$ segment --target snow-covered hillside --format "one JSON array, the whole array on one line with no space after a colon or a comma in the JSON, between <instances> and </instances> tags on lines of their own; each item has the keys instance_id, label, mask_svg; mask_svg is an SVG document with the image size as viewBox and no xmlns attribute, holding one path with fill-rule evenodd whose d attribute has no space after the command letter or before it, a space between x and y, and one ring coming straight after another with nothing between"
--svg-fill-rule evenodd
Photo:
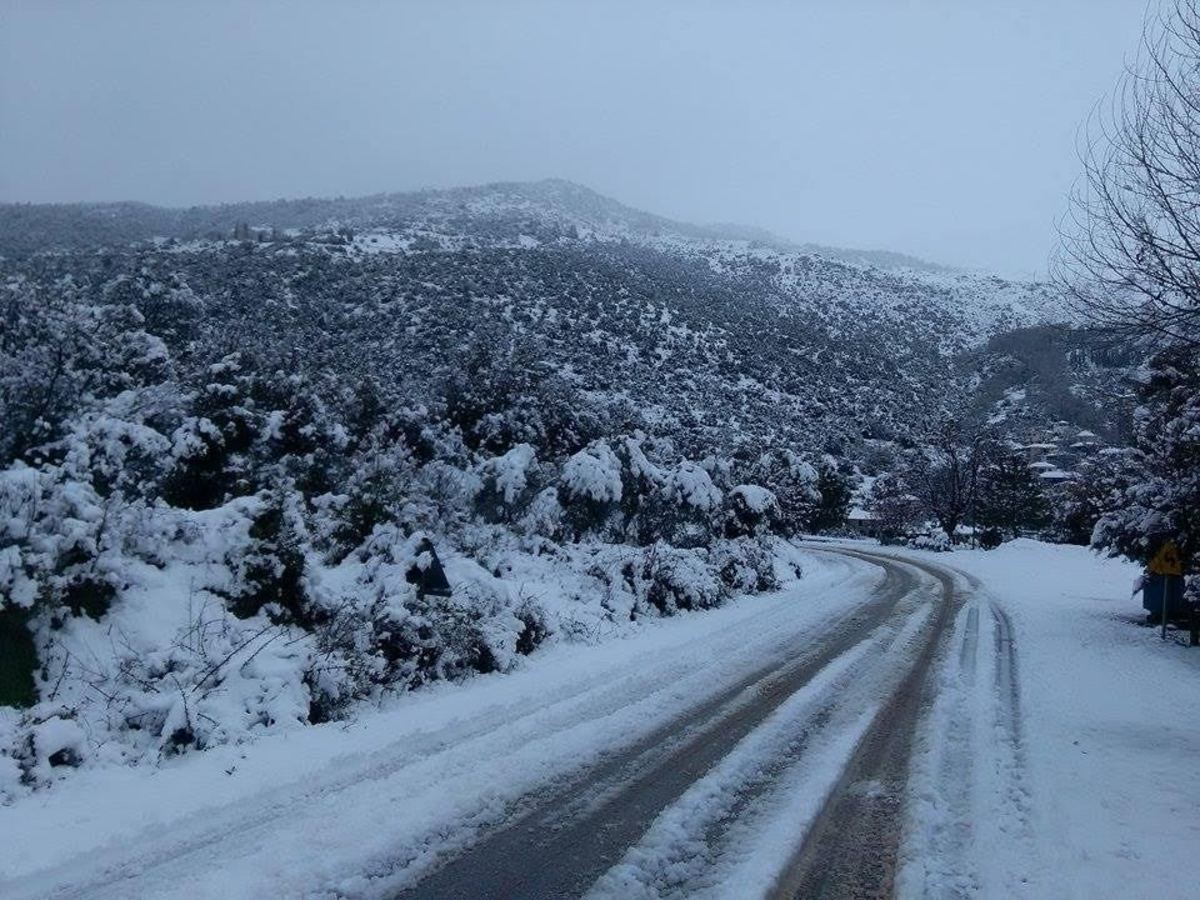
<instances>
[{"instance_id":1,"label":"snow-covered hillside","mask_svg":"<svg viewBox=\"0 0 1200 900\"><path fill-rule=\"evenodd\" d=\"M629 208L577 185L555 180L341 200L282 201L174 211L137 206L0 208L0 246L8 273L35 280L69 276L86 295L195 306L192 314L239 320L240 328L311 332L304 342L340 354L369 353L384 368L403 358L410 382L460 367L484 345L494 357L516 348L545 371L553 371L609 409L622 404L704 447L738 445L745 433L854 456L863 437L887 440L921 434L939 413L974 403L971 380L955 371L954 358L1011 329L1062 321L1069 317L1047 286L935 269L901 257L801 247L744 228L690 226ZM1038 410L1041 419L1062 418L1062 409ZM36 238L39 254L23 253Z\"/></svg>"}]
</instances>

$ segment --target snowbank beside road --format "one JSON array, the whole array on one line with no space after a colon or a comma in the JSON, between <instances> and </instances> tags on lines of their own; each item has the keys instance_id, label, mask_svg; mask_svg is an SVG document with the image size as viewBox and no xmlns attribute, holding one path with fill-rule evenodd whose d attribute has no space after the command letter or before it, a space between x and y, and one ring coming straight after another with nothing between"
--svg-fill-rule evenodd
<instances>
[{"instance_id":1,"label":"snowbank beside road","mask_svg":"<svg viewBox=\"0 0 1200 900\"><path fill-rule=\"evenodd\" d=\"M1160 640L1155 629L1136 627L1143 618L1139 597L1130 596L1138 568L1126 562L1102 558L1083 548L1019 540L991 552L967 550L946 554L913 554L962 571L983 583L979 593L991 598L1013 621L1020 698L1020 726L1028 789L1028 822L972 823L978 835L987 832L994 840L1015 841L1020 827L1032 835L1036 860L1027 861L1032 878L1014 887L1030 896L1053 898L1131 897L1186 898L1198 895L1193 860L1200 843L1200 782L1194 766L1200 755L1200 651ZM980 848L980 856L1005 859L1007 849L994 843Z\"/></svg>"}]
</instances>

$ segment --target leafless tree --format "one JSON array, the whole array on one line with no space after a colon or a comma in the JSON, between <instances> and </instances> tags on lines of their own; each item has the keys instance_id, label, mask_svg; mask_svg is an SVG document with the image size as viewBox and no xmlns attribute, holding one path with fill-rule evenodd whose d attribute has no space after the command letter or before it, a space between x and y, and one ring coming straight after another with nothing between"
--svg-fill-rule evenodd
<instances>
[{"instance_id":1,"label":"leafless tree","mask_svg":"<svg viewBox=\"0 0 1200 900\"><path fill-rule=\"evenodd\" d=\"M1057 281L1077 308L1094 321L1126 335L1150 335L1194 346L1200 345L1200 0L1171 0L1147 18L1140 50L1106 104L1098 107L1088 125L1082 153L1084 174L1071 196L1070 210L1060 227L1062 248L1054 267Z\"/></svg>"},{"instance_id":2,"label":"leafless tree","mask_svg":"<svg viewBox=\"0 0 1200 900\"><path fill-rule=\"evenodd\" d=\"M933 518L951 541L957 540L958 527L970 520L972 524L980 471L992 451L993 442L988 430L948 419L930 436L925 453L919 457L908 477L913 492L928 515Z\"/></svg>"}]
</instances>

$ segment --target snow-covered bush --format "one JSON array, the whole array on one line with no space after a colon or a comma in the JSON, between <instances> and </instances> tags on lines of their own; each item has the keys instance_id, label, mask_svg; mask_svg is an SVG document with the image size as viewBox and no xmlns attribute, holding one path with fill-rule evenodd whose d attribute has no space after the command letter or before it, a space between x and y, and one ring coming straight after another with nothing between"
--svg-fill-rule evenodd
<instances>
[{"instance_id":1,"label":"snow-covered bush","mask_svg":"<svg viewBox=\"0 0 1200 900\"><path fill-rule=\"evenodd\" d=\"M336 562L363 543L379 525L401 521L412 516L406 515L407 507L412 501L417 478L416 465L411 452L404 444L394 443L386 446L368 445L359 457L361 461L347 477L339 493L323 495L316 503L326 509L327 515L322 518L327 534L325 541L329 547L332 560Z\"/></svg>"},{"instance_id":2,"label":"snow-covered bush","mask_svg":"<svg viewBox=\"0 0 1200 900\"><path fill-rule=\"evenodd\" d=\"M26 610L38 609L53 617L86 614L98 619L106 611L122 582L118 559L121 534L114 500L100 497L89 483L72 479L63 467L53 466L37 469L17 463L0 473L0 609L9 605Z\"/></svg>"},{"instance_id":3,"label":"snow-covered bush","mask_svg":"<svg viewBox=\"0 0 1200 900\"><path fill-rule=\"evenodd\" d=\"M622 489L620 503L625 539L641 545L649 544L663 537L663 528L659 516L662 511L666 474L662 466L651 459L651 455L669 448L656 447L655 442L639 431L617 442L615 453L620 462L620 474Z\"/></svg>"},{"instance_id":4,"label":"snow-covered bush","mask_svg":"<svg viewBox=\"0 0 1200 900\"><path fill-rule=\"evenodd\" d=\"M708 562L706 551L676 548L660 543L643 548L630 548L598 557L590 572L606 585L605 608L614 620L633 619L647 615L671 615L682 610L708 609L719 605L729 596L725 586Z\"/></svg>"},{"instance_id":5,"label":"snow-covered bush","mask_svg":"<svg viewBox=\"0 0 1200 900\"><path fill-rule=\"evenodd\" d=\"M724 519L726 535L731 538L750 536L759 536L767 533L775 527L779 518L779 507L775 495L769 490L757 485L742 484L734 487L728 494L726 498Z\"/></svg>"},{"instance_id":6,"label":"snow-covered bush","mask_svg":"<svg viewBox=\"0 0 1200 900\"><path fill-rule=\"evenodd\" d=\"M244 740L263 730L307 724L312 697L303 679L312 651L312 644L302 630L272 622L263 616L240 620L229 613L215 596L195 595L194 617L165 644L134 641L121 645L111 672L86 674L83 678L108 695L105 725L109 732L133 732L137 736L127 741L145 753L161 756Z\"/></svg>"},{"instance_id":7,"label":"snow-covered bush","mask_svg":"<svg viewBox=\"0 0 1200 900\"><path fill-rule=\"evenodd\" d=\"M636 583L643 601L662 614L671 614L680 610L698 610L717 607L729 597L728 591L700 551L676 548L662 543L646 549L639 577Z\"/></svg>"},{"instance_id":8,"label":"snow-covered bush","mask_svg":"<svg viewBox=\"0 0 1200 900\"><path fill-rule=\"evenodd\" d=\"M511 523L524 513L540 489L541 473L535 448L526 443L521 443L500 456L487 459L477 469L480 486L475 498L475 509L485 521Z\"/></svg>"},{"instance_id":9,"label":"snow-covered bush","mask_svg":"<svg viewBox=\"0 0 1200 900\"><path fill-rule=\"evenodd\" d=\"M760 455L752 464L744 468L744 475L752 483L766 487L775 496L778 510L778 526L785 535L793 535L809 529L822 501L822 495L818 487L820 475L816 466L802 456L790 450L774 450Z\"/></svg>"},{"instance_id":10,"label":"snow-covered bush","mask_svg":"<svg viewBox=\"0 0 1200 900\"><path fill-rule=\"evenodd\" d=\"M606 441L597 441L568 458L562 467L559 496L564 512L564 521L577 539L585 535L608 536L613 532L615 521L619 514L622 495L621 463Z\"/></svg>"},{"instance_id":11,"label":"snow-covered bush","mask_svg":"<svg viewBox=\"0 0 1200 900\"><path fill-rule=\"evenodd\" d=\"M4 312L0 320L0 466L27 455L34 448L60 439L71 415L87 403L101 402L118 394L161 382L171 374L170 354L161 339L144 331L144 319L134 307L118 304L94 304L84 300L82 286L68 276L51 285L39 284L22 277L9 277L0 289Z\"/></svg>"},{"instance_id":12,"label":"snow-covered bush","mask_svg":"<svg viewBox=\"0 0 1200 900\"><path fill-rule=\"evenodd\" d=\"M933 532L920 532L906 536L903 541L904 545L915 549L936 552L948 552L954 550L954 545L948 536L941 531Z\"/></svg>"},{"instance_id":13,"label":"snow-covered bush","mask_svg":"<svg viewBox=\"0 0 1200 900\"><path fill-rule=\"evenodd\" d=\"M556 488L548 487L539 492L530 502L529 507L519 523L521 529L527 533L551 539L557 539L562 535L564 528L564 511L559 499L559 493Z\"/></svg>"},{"instance_id":14,"label":"snow-covered bush","mask_svg":"<svg viewBox=\"0 0 1200 900\"><path fill-rule=\"evenodd\" d=\"M658 538L679 547L700 547L709 545L717 532L724 498L707 471L698 464L685 460L666 473L657 499L655 520Z\"/></svg>"},{"instance_id":15,"label":"snow-covered bush","mask_svg":"<svg viewBox=\"0 0 1200 900\"><path fill-rule=\"evenodd\" d=\"M264 612L274 621L309 623L313 614L307 593L305 576L308 550L308 541L300 497L290 485L277 485L271 490L249 499L242 507L250 517L245 541L231 547L225 559L232 573L231 584L226 594L231 612L242 619Z\"/></svg>"},{"instance_id":16,"label":"snow-covered bush","mask_svg":"<svg viewBox=\"0 0 1200 900\"><path fill-rule=\"evenodd\" d=\"M723 584L733 593L760 593L779 589L780 581L776 568L776 548L767 540L745 537L729 540L721 540L713 545L710 552L710 564L717 572Z\"/></svg>"},{"instance_id":17,"label":"snow-covered bush","mask_svg":"<svg viewBox=\"0 0 1200 900\"><path fill-rule=\"evenodd\" d=\"M190 388L187 413L172 435L172 466L163 484L163 497L173 505L193 509L212 509L231 497L251 493L258 488L249 451L263 433L264 421L253 396L253 379L244 369L241 354L234 353L216 361L195 376Z\"/></svg>"},{"instance_id":18,"label":"snow-covered bush","mask_svg":"<svg viewBox=\"0 0 1200 900\"><path fill-rule=\"evenodd\" d=\"M519 655L533 651L552 630L543 611L528 597L515 605L502 584L478 566L462 560L446 565L453 589L450 597L421 592L421 571L433 563L429 553L422 549L429 537L421 533L405 536L393 526L379 526L365 544L339 567L354 576L345 593L323 599L314 630L317 653L306 678L315 691L316 717L321 721L334 715L351 700L374 696L385 690L407 690L436 680L457 679L470 673L510 670Z\"/></svg>"}]
</instances>

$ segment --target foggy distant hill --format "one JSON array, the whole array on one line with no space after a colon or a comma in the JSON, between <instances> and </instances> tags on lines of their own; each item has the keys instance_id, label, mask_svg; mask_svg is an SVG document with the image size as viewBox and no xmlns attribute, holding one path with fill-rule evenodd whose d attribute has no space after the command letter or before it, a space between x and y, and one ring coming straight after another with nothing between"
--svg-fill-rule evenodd
<instances>
[{"instance_id":1,"label":"foggy distant hill","mask_svg":"<svg viewBox=\"0 0 1200 900\"><path fill-rule=\"evenodd\" d=\"M240 223L284 229L307 229L336 225L360 228L405 226L423 222L450 220L463 213L481 216L519 212L606 233L622 229L637 237L676 235L690 239L746 242L778 250L797 251L858 264L929 271L951 271L946 267L890 251L834 248L810 243L800 245L760 228L729 223L693 225L635 209L562 178L532 182L510 182L441 190L378 194L355 198L311 198L172 208L134 202L91 204L0 204L0 255L20 255L51 249L81 249L164 237L182 240L225 236Z\"/></svg>"},{"instance_id":2,"label":"foggy distant hill","mask_svg":"<svg viewBox=\"0 0 1200 900\"><path fill-rule=\"evenodd\" d=\"M565 376L607 409L618 407L639 427L666 432L697 448L772 442L856 454L863 439L914 441L937 415L975 405L983 417L997 401L995 375L972 377L972 371L1008 371L1006 389L1050 370L1002 366L987 344L1006 332L1067 322L1068 314L1048 286L944 269L902 255L797 245L758 229L729 225L696 226L637 210L566 180L546 180L351 198L284 200L171 210L138 203L0 206L0 241L7 275L46 284L65 275L97 304L123 297L160 316L163 292L187 297L189 315L229 321L264 346L324 348L325 365L356 366L365 353L420 402L437 403L437 384L484 344L520 349L521 359ZM1053 391L1026 391L1029 409L1007 412L1024 427L1072 414L1103 431L1110 414L1101 401L1079 400L1068 382Z\"/></svg>"}]
</instances>

